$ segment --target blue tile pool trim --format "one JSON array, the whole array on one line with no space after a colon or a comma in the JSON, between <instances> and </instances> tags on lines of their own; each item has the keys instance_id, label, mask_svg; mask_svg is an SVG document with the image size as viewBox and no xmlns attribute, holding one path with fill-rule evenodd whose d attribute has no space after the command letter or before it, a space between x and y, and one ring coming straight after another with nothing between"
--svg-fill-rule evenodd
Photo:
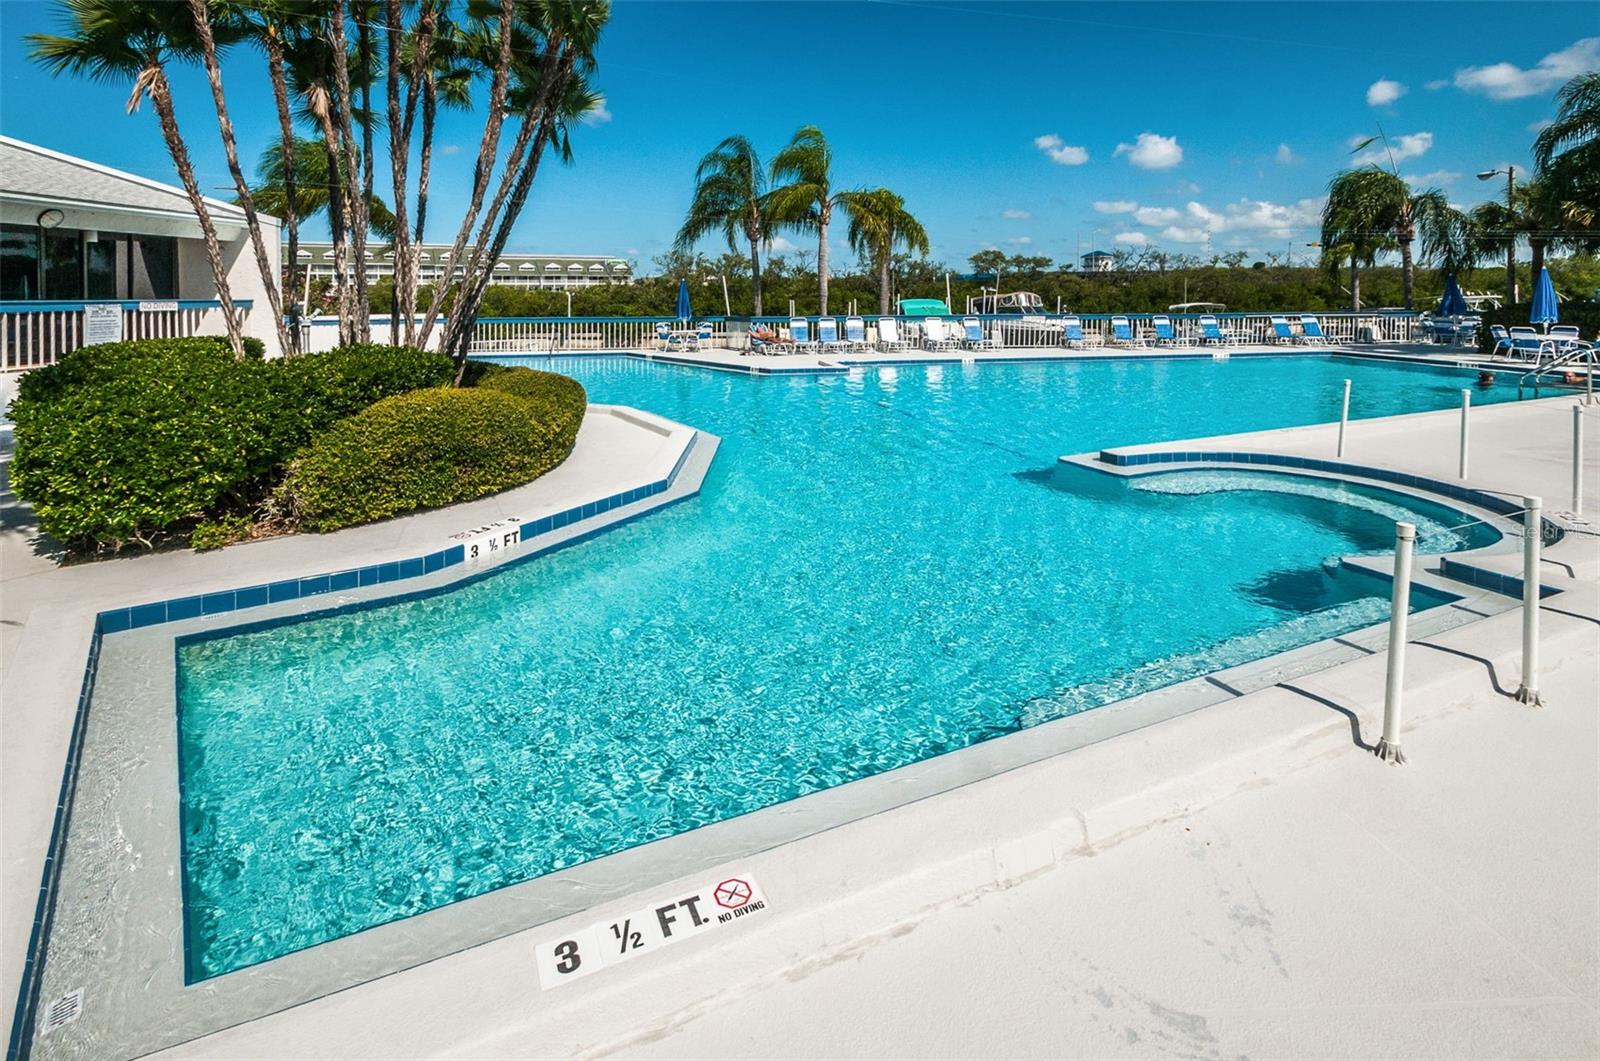
<instances>
[{"instance_id":1,"label":"blue tile pool trim","mask_svg":"<svg viewBox=\"0 0 1600 1061\"><path fill-rule=\"evenodd\" d=\"M1521 504L1500 495L1454 483L1377 467L1338 461L1268 453L1237 451L1159 451L1131 453L1102 449L1097 458L1099 462L1121 469L1177 464L1204 463L1251 465L1307 471L1369 479L1436 494L1479 507L1500 515L1515 516L1523 511ZM1523 593L1523 578L1490 570L1457 559L1441 558L1440 573L1446 577L1520 599ZM1564 538L1563 528L1547 519L1541 519L1541 540L1548 547ZM1541 585L1540 598L1560 591Z\"/></svg>"},{"instance_id":2,"label":"blue tile pool trim","mask_svg":"<svg viewBox=\"0 0 1600 1061\"><path fill-rule=\"evenodd\" d=\"M99 612L96 630L109 634L255 607L264 604L303 599L344 590L412 579L465 563L464 545L455 545L422 556L230 590L177 598ZM520 538L524 543L538 536L664 493L675 483L699 436L693 432L670 472L665 478L520 524ZM544 550L530 550L528 555L535 555Z\"/></svg>"},{"instance_id":3,"label":"blue tile pool trim","mask_svg":"<svg viewBox=\"0 0 1600 1061\"><path fill-rule=\"evenodd\" d=\"M415 578L464 563L464 545L456 545L419 557L335 572L103 611L96 615L88 658L75 713L25 961L6 1054L8 1061L18 1061L29 1054L36 1020L41 979L54 911L65 838L104 635L207 615L220 614L287 600L303 599L342 590ZM384 606L405 600L449 592L469 582L489 577L516 564L586 540L667 506L659 505L559 542L528 550L512 560L439 587L250 624L180 639L180 644L196 638L226 636L254 628L304 620L331 612ZM667 477L521 525L521 541L663 493L673 486L701 437L693 431ZM696 490L668 504L695 496Z\"/></svg>"}]
</instances>

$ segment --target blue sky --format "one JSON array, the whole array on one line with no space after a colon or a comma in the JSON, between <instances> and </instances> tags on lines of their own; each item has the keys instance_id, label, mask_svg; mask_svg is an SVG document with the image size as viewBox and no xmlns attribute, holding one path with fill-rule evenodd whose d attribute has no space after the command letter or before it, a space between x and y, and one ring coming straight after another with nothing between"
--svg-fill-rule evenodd
<instances>
[{"instance_id":1,"label":"blue sky","mask_svg":"<svg viewBox=\"0 0 1600 1061\"><path fill-rule=\"evenodd\" d=\"M768 156L801 124L819 124L834 146L837 185L892 187L926 224L936 259L957 263L984 246L1069 260L1082 250L1149 243L1188 253L1234 249L1307 255L1327 177L1351 162L1350 143L1382 128L1399 151L1399 172L1470 206L1504 187L1474 180L1477 170L1526 163L1534 130L1553 113L1552 93L1568 75L1600 66L1600 20L1593 5L1526 3L1240 4L899 2L713 3L619 0L599 54L607 117L578 131L573 167L544 171L513 238L513 251L617 254L647 263L669 245L689 198L693 165L724 135L743 132ZM55 6L42 0L0 0L0 132L152 177L174 179L150 108L125 116L126 86L51 78L27 60L24 34L53 28ZM446 118L429 238L450 239L481 126L481 114ZM251 159L272 142L276 128L262 62L241 50L224 66L241 149ZM179 111L204 184L220 197L231 192L202 75L195 69L174 76Z\"/></svg>"}]
</instances>

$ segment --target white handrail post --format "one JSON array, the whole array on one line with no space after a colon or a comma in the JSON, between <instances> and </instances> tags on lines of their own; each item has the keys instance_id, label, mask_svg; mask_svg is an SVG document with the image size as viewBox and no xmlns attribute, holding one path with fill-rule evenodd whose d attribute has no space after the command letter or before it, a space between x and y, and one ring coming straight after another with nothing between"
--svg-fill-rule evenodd
<instances>
[{"instance_id":1,"label":"white handrail post","mask_svg":"<svg viewBox=\"0 0 1600 1061\"><path fill-rule=\"evenodd\" d=\"M1516 699L1531 706L1543 706L1538 689L1539 654L1540 562L1542 523L1542 500L1538 497L1524 497L1524 510L1523 627L1523 655L1521 684L1516 694Z\"/></svg>"},{"instance_id":2,"label":"white handrail post","mask_svg":"<svg viewBox=\"0 0 1600 1061\"><path fill-rule=\"evenodd\" d=\"M1336 456L1340 458L1344 457L1346 432L1349 413L1349 406L1351 387L1351 380L1346 378L1343 382L1343 393L1341 405L1341 411L1337 442L1337 449Z\"/></svg>"},{"instance_id":3,"label":"white handrail post","mask_svg":"<svg viewBox=\"0 0 1600 1061\"><path fill-rule=\"evenodd\" d=\"M1396 526L1396 537L1383 726L1383 734L1374 753L1385 761L1398 765L1406 762L1400 743L1399 734L1401 728L1404 661L1409 614L1410 580L1415 534L1415 525L1400 521Z\"/></svg>"},{"instance_id":4,"label":"white handrail post","mask_svg":"<svg viewBox=\"0 0 1600 1061\"><path fill-rule=\"evenodd\" d=\"M1573 409L1572 495L1572 511L1574 515L1582 515L1582 487L1583 411L1581 404L1574 404Z\"/></svg>"},{"instance_id":5,"label":"white handrail post","mask_svg":"<svg viewBox=\"0 0 1600 1061\"><path fill-rule=\"evenodd\" d=\"M1461 391L1462 400L1460 426L1459 478L1464 480L1468 477L1469 435L1469 419L1471 396L1471 390L1464 387Z\"/></svg>"}]
</instances>

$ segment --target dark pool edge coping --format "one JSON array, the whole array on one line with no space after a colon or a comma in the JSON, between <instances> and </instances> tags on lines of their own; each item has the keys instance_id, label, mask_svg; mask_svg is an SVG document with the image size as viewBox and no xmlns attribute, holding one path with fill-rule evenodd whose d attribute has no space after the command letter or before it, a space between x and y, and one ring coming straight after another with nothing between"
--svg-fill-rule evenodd
<instances>
[{"instance_id":1,"label":"dark pool edge coping","mask_svg":"<svg viewBox=\"0 0 1600 1061\"><path fill-rule=\"evenodd\" d=\"M20 1061L28 1056L34 1042L43 969L54 916L63 852L104 636L111 634L353 589L418 578L466 563L462 544L417 557L237 589L96 611L49 837L7 1045L6 1061ZM286 616L184 636L184 641L229 635L247 629L295 622L341 610L374 607L406 599L446 592L518 564L574 545L698 495L710 463L687 489L673 493L681 473L697 445L710 444L713 458L719 439L688 427L688 437L666 477L519 525L519 549L501 562L464 573L461 578L409 594L333 606L306 614ZM595 525L576 535L554 538L554 532L658 496L659 502ZM662 428L642 420L632 421L659 433ZM250 594L244 603L238 595Z\"/></svg>"}]
</instances>

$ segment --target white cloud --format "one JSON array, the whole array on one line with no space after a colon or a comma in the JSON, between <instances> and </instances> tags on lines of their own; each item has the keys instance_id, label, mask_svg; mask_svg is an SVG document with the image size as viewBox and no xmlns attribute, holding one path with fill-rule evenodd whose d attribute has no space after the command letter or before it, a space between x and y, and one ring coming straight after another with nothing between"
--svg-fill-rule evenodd
<instances>
[{"instance_id":1,"label":"white cloud","mask_svg":"<svg viewBox=\"0 0 1600 1061\"><path fill-rule=\"evenodd\" d=\"M1106 214L1113 214L1132 213L1137 207L1137 203L1133 201L1116 200L1114 201L1097 201L1093 203L1093 207L1098 212Z\"/></svg>"},{"instance_id":2,"label":"white cloud","mask_svg":"<svg viewBox=\"0 0 1600 1061\"><path fill-rule=\"evenodd\" d=\"M1533 68L1522 68L1505 61L1485 66L1468 67L1457 70L1453 82L1457 88L1499 100L1517 99L1549 92L1574 76L1600 67L1600 37L1590 37L1579 40L1563 49L1544 56Z\"/></svg>"},{"instance_id":3,"label":"white cloud","mask_svg":"<svg viewBox=\"0 0 1600 1061\"><path fill-rule=\"evenodd\" d=\"M1112 243L1140 247L1145 246L1150 242L1146 233L1135 231L1116 233L1112 238Z\"/></svg>"},{"instance_id":4,"label":"white cloud","mask_svg":"<svg viewBox=\"0 0 1600 1061\"><path fill-rule=\"evenodd\" d=\"M1018 246L1024 246L1031 245L1033 241L1030 236L1021 236L1008 239L1006 242L1011 245Z\"/></svg>"},{"instance_id":5,"label":"white cloud","mask_svg":"<svg viewBox=\"0 0 1600 1061\"><path fill-rule=\"evenodd\" d=\"M1403 179L1414 187L1425 187L1452 183L1462 178L1462 173L1443 169L1414 175L1405 175Z\"/></svg>"},{"instance_id":6,"label":"white cloud","mask_svg":"<svg viewBox=\"0 0 1600 1061\"><path fill-rule=\"evenodd\" d=\"M1424 86L1430 91L1437 91L1447 87L1452 83L1449 79L1437 79L1428 81Z\"/></svg>"},{"instance_id":7,"label":"white cloud","mask_svg":"<svg viewBox=\"0 0 1600 1061\"><path fill-rule=\"evenodd\" d=\"M1130 163L1136 167L1149 170L1161 170L1171 168L1182 162L1183 150L1175 137L1166 137L1150 132L1145 132L1138 135L1134 144L1120 143L1114 151L1114 158L1126 154Z\"/></svg>"},{"instance_id":8,"label":"white cloud","mask_svg":"<svg viewBox=\"0 0 1600 1061\"><path fill-rule=\"evenodd\" d=\"M784 237L780 235L772 238L769 245L769 250L774 253L788 253L800 250L799 246Z\"/></svg>"},{"instance_id":9,"label":"white cloud","mask_svg":"<svg viewBox=\"0 0 1600 1061\"><path fill-rule=\"evenodd\" d=\"M1160 234L1162 239L1168 242L1194 244L1206 242L1210 236L1209 230L1202 228L1190 228L1174 226L1164 229Z\"/></svg>"},{"instance_id":10,"label":"white cloud","mask_svg":"<svg viewBox=\"0 0 1600 1061\"><path fill-rule=\"evenodd\" d=\"M1287 143L1280 143L1276 151L1275 158L1278 163L1284 165L1297 164L1300 160Z\"/></svg>"},{"instance_id":11,"label":"white cloud","mask_svg":"<svg viewBox=\"0 0 1600 1061\"><path fill-rule=\"evenodd\" d=\"M1080 146L1066 145L1058 134L1045 134L1035 138L1034 145L1053 161L1061 165L1074 166L1084 164L1089 158L1087 150Z\"/></svg>"},{"instance_id":12,"label":"white cloud","mask_svg":"<svg viewBox=\"0 0 1600 1061\"><path fill-rule=\"evenodd\" d=\"M1371 146L1353 159L1354 165L1364 165L1370 163L1382 165L1392 161L1396 163L1423 155L1432 147L1434 138L1431 132L1423 132L1400 135L1390 140L1387 149L1381 139L1373 142ZM1361 142L1365 137L1354 138L1352 146Z\"/></svg>"},{"instance_id":13,"label":"white cloud","mask_svg":"<svg viewBox=\"0 0 1600 1061\"><path fill-rule=\"evenodd\" d=\"M1380 79L1368 87L1366 94L1366 101L1369 106L1386 106L1394 103L1408 91L1407 86L1397 81L1386 79Z\"/></svg>"},{"instance_id":14,"label":"white cloud","mask_svg":"<svg viewBox=\"0 0 1600 1061\"><path fill-rule=\"evenodd\" d=\"M1542 119L1530 123L1526 128L1528 132L1536 134L1541 132L1554 123L1548 119Z\"/></svg>"},{"instance_id":15,"label":"white cloud","mask_svg":"<svg viewBox=\"0 0 1600 1061\"><path fill-rule=\"evenodd\" d=\"M1134 211L1134 217L1141 224L1156 227L1173 223L1182 215L1178 210L1169 208L1143 207Z\"/></svg>"},{"instance_id":16,"label":"white cloud","mask_svg":"<svg viewBox=\"0 0 1600 1061\"><path fill-rule=\"evenodd\" d=\"M613 120L613 113L609 110L606 99L601 98L595 107L584 114L581 119L584 124L592 127L608 123Z\"/></svg>"},{"instance_id":17,"label":"white cloud","mask_svg":"<svg viewBox=\"0 0 1600 1061\"><path fill-rule=\"evenodd\" d=\"M461 150L461 146L454 144L445 144L440 150L441 154L448 156L458 154Z\"/></svg>"},{"instance_id":18,"label":"white cloud","mask_svg":"<svg viewBox=\"0 0 1600 1061\"><path fill-rule=\"evenodd\" d=\"M1026 220L1031 219L1033 215L1029 211L1018 209L1007 209L1002 212L1002 218L1013 220Z\"/></svg>"},{"instance_id":19,"label":"white cloud","mask_svg":"<svg viewBox=\"0 0 1600 1061\"><path fill-rule=\"evenodd\" d=\"M1191 181L1180 181L1177 187L1177 193L1187 195L1199 194L1201 190L1199 185Z\"/></svg>"}]
</instances>

